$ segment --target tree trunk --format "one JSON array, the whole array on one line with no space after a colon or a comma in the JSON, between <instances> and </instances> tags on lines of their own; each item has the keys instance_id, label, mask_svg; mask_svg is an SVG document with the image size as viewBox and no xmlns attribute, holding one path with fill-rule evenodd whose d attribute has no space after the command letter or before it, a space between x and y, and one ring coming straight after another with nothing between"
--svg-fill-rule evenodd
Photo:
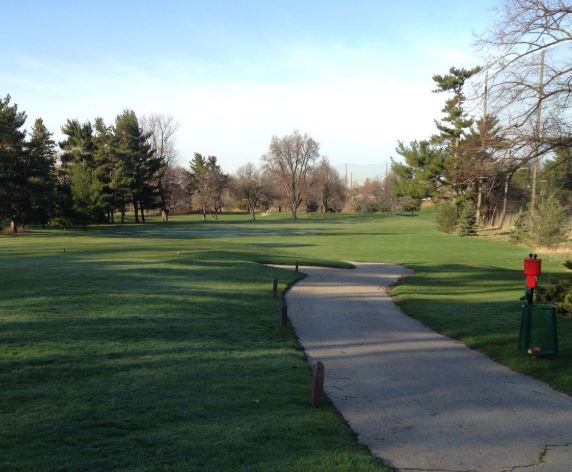
<instances>
[{"instance_id":1,"label":"tree trunk","mask_svg":"<svg viewBox=\"0 0 572 472\"><path fill-rule=\"evenodd\" d=\"M136 199L133 199L133 203L135 218L135 223L139 223L139 217L138 208L138 204Z\"/></svg>"},{"instance_id":2,"label":"tree trunk","mask_svg":"<svg viewBox=\"0 0 572 472\"><path fill-rule=\"evenodd\" d=\"M12 233L18 233L17 222L15 218L11 220L10 224L10 228Z\"/></svg>"},{"instance_id":3,"label":"tree trunk","mask_svg":"<svg viewBox=\"0 0 572 472\"><path fill-rule=\"evenodd\" d=\"M161 211L161 220L164 221L168 221L169 214L167 209L165 208L164 207Z\"/></svg>"},{"instance_id":4,"label":"tree trunk","mask_svg":"<svg viewBox=\"0 0 572 472\"><path fill-rule=\"evenodd\" d=\"M142 203L140 207L141 219L142 223L145 223L144 208Z\"/></svg>"},{"instance_id":5,"label":"tree trunk","mask_svg":"<svg viewBox=\"0 0 572 472\"><path fill-rule=\"evenodd\" d=\"M203 221L206 222L206 218L207 212L206 207L203 207Z\"/></svg>"},{"instance_id":6,"label":"tree trunk","mask_svg":"<svg viewBox=\"0 0 572 472\"><path fill-rule=\"evenodd\" d=\"M481 222L481 217L482 195L482 183L480 179L477 182L477 195L476 216L476 221L477 227Z\"/></svg>"},{"instance_id":7,"label":"tree trunk","mask_svg":"<svg viewBox=\"0 0 572 472\"><path fill-rule=\"evenodd\" d=\"M500 220L500 226L502 227L504 224L504 222L506 215L507 200L509 187L510 180L512 176L512 174L507 174L506 177L504 189L503 202L502 210Z\"/></svg>"}]
</instances>

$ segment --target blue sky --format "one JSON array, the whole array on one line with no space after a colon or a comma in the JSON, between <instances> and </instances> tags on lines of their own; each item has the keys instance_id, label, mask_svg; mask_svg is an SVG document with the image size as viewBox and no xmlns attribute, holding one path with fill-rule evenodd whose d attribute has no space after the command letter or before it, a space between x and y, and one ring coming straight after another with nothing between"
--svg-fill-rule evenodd
<instances>
[{"instance_id":1,"label":"blue sky","mask_svg":"<svg viewBox=\"0 0 572 472\"><path fill-rule=\"evenodd\" d=\"M481 33L493 23L493 0L467 2L451 1L167 1L161 2L137 1L57 2L34 1L2 2L3 25L0 35L0 94L10 93L17 104L28 113L30 122L40 115L57 137L66 118L92 119L99 115L109 122L126 107L140 114L155 112L175 115L181 125L178 137L179 161L186 164L194 151L216 155L229 172L246 161L257 162L267 148L272 135L283 135L297 128L312 135L321 145L322 153L338 166L360 164L382 168L393 152L397 141L426 137L433 132L433 119L438 117L444 97L432 93L432 74L445 73L450 66L473 66L479 61L472 53L473 32Z\"/></svg>"}]
</instances>

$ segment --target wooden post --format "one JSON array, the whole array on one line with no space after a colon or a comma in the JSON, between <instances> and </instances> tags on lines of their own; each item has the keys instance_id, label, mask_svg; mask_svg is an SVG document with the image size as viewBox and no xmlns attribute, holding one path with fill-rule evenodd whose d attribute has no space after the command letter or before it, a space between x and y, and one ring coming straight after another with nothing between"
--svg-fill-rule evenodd
<instances>
[{"instance_id":1,"label":"wooden post","mask_svg":"<svg viewBox=\"0 0 572 472\"><path fill-rule=\"evenodd\" d=\"M279 279L275 278L273 280L273 288L272 290L273 298L276 298L277 296L278 280Z\"/></svg>"},{"instance_id":2,"label":"wooden post","mask_svg":"<svg viewBox=\"0 0 572 472\"><path fill-rule=\"evenodd\" d=\"M295 272L298 273L299 271L299 265L298 261L296 261L295 268Z\"/></svg>"},{"instance_id":3,"label":"wooden post","mask_svg":"<svg viewBox=\"0 0 572 472\"><path fill-rule=\"evenodd\" d=\"M287 310L287 306L284 302L281 306L281 326L284 328L288 326Z\"/></svg>"},{"instance_id":4,"label":"wooden post","mask_svg":"<svg viewBox=\"0 0 572 472\"><path fill-rule=\"evenodd\" d=\"M311 389L310 402L313 407L318 407L320 403L324 393L324 384L325 368L322 362L318 361L312 368L312 378Z\"/></svg>"}]
</instances>

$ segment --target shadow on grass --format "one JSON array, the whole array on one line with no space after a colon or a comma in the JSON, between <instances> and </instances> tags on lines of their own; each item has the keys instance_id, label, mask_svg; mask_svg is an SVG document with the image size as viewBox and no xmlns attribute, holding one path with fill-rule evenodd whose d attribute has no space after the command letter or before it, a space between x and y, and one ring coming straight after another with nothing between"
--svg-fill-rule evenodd
<instances>
[{"instance_id":1,"label":"shadow on grass","mask_svg":"<svg viewBox=\"0 0 572 472\"><path fill-rule=\"evenodd\" d=\"M522 271L491 267L475 267L449 264L430 266L412 264L408 266L416 270L415 274L401 281L394 291L401 308L407 313L436 331L462 341L470 347L481 351L513 369L543 380L568 394L572 394L572 380L569 367L572 363L572 319L558 316L558 329L560 354L554 358L538 360L517 351L517 343L520 327L522 303L519 299L522 295L524 282Z\"/></svg>"}]
</instances>

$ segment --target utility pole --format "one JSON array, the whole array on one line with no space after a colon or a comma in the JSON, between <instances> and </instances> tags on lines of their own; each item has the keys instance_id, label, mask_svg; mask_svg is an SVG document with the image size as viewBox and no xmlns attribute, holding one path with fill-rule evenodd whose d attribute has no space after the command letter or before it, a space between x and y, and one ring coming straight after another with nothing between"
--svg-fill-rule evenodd
<instances>
[{"instance_id":1,"label":"utility pole","mask_svg":"<svg viewBox=\"0 0 572 472\"><path fill-rule=\"evenodd\" d=\"M488 132L487 123L487 116L488 94L488 70L486 70L485 77L485 84L483 102L483 113L482 120L481 139L482 147L481 151L482 155L479 159L482 165L483 161L484 155L486 151L485 139ZM477 176L477 180L476 184L478 188L477 189L476 222L479 226L481 219L482 191L482 176ZM483 167L480 165L478 170L481 172Z\"/></svg>"},{"instance_id":2,"label":"utility pole","mask_svg":"<svg viewBox=\"0 0 572 472\"><path fill-rule=\"evenodd\" d=\"M536 197L537 177L539 166L539 160L540 142L539 144L541 129L541 113L543 92L544 80L544 68L545 50L542 49L540 59L540 74L538 88L538 101L536 113L536 118L534 138L536 140L535 151L535 155L533 159L532 180L530 216L534 216L535 212Z\"/></svg>"}]
</instances>

